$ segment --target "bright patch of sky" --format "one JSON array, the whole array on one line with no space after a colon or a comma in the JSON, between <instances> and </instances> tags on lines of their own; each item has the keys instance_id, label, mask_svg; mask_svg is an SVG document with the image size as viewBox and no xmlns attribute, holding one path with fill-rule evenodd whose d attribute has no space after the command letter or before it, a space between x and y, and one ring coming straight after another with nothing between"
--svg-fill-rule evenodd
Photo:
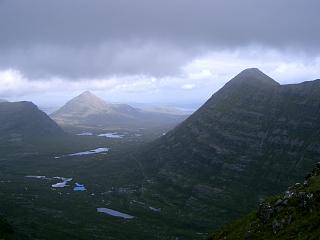
<instances>
[{"instance_id":1,"label":"bright patch of sky","mask_svg":"<svg viewBox=\"0 0 320 240\"><path fill-rule=\"evenodd\" d=\"M90 90L106 100L117 102L139 102L181 106L187 103L202 103L229 80L243 69L251 67L257 67L271 77L282 84L295 83L320 78L320 56L307 56L302 53L282 52L275 50L262 47L251 46L232 50L209 51L191 59L181 66L177 66L177 73L165 76L154 76L142 74L126 75L110 75L98 78L85 78L75 81L71 79L60 77L53 77L46 79L40 79L36 80L30 79L17 69L8 69L0 71L0 97L13 101L20 100L30 100L41 106L58 106L73 97L86 90Z\"/></svg>"}]
</instances>

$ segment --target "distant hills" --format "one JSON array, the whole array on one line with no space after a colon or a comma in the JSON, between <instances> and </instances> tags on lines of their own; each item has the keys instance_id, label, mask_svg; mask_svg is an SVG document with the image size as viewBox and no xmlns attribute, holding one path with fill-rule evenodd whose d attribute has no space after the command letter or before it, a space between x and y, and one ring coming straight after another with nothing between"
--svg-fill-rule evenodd
<instances>
[{"instance_id":1,"label":"distant hills","mask_svg":"<svg viewBox=\"0 0 320 240\"><path fill-rule=\"evenodd\" d=\"M0 103L4 102L8 102L8 101L4 99L0 99Z\"/></svg>"},{"instance_id":2,"label":"distant hills","mask_svg":"<svg viewBox=\"0 0 320 240\"><path fill-rule=\"evenodd\" d=\"M181 109L173 107L168 107L162 106L164 107L159 106L155 106L153 107L147 107L142 110L144 110L148 112L162 113L174 115L191 115L193 111L194 110L185 109Z\"/></svg>"},{"instance_id":3,"label":"distant hills","mask_svg":"<svg viewBox=\"0 0 320 240\"><path fill-rule=\"evenodd\" d=\"M12 139L12 141L35 138L42 137L47 137L60 136L64 134L63 130L49 117L43 112L39 110L37 106L30 102L2 102L0 105L0 140Z\"/></svg>"},{"instance_id":4,"label":"distant hills","mask_svg":"<svg viewBox=\"0 0 320 240\"><path fill-rule=\"evenodd\" d=\"M88 91L86 91L68 102L58 110L50 115L59 125L65 128L120 128L155 127L167 125L174 125L180 122L186 118L186 116L165 113L144 111L126 104L108 103Z\"/></svg>"},{"instance_id":5,"label":"distant hills","mask_svg":"<svg viewBox=\"0 0 320 240\"><path fill-rule=\"evenodd\" d=\"M144 166L144 173L148 172L154 184L150 187L161 193L164 202L168 201L176 204L181 211L179 216L183 219L189 219L193 222L195 227L206 231L245 214L255 206L257 202L272 194L282 191L289 185L302 178L305 173L309 171L314 163L320 159L320 80L305 82L299 84L281 85L257 69L253 68L242 71L217 92L198 110L185 121L149 146L139 158Z\"/></svg>"}]
</instances>

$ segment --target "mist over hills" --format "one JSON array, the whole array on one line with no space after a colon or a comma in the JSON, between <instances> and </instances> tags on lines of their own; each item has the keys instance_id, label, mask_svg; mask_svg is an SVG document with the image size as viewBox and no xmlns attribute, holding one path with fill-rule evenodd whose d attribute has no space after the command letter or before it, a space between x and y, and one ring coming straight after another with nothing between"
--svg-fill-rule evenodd
<instances>
[{"instance_id":1,"label":"mist over hills","mask_svg":"<svg viewBox=\"0 0 320 240\"><path fill-rule=\"evenodd\" d=\"M199 227L210 228L216 227L248 212L257 202L271 194L277 193L304 176L320 158L320 80L305 82L299 84L281 85L257 69L253 68L242 71L217 92L198 110L185 121L161 138L152 143L140 158L145 170L156 183L152 187L161 192L165 199L173 201L188 213L193 222L197 222Z\"/></svg>"},{"instance_id":2,"label":"mist over hills","mask_svg":"<svg viewBox=\"0 0 320 240\"><path fill-rule=\"evenodd\" d=\"M116 128L124 128L153 127L169 125L174 125L180 122L186 118L185 115L160 112L150 112L135 108L127 104L111 103L106 102L88 91L86 91L68 102L58 110L50 115L58 124L66 128L71 127L81 127Z\"/></svg>"}]
</instances>

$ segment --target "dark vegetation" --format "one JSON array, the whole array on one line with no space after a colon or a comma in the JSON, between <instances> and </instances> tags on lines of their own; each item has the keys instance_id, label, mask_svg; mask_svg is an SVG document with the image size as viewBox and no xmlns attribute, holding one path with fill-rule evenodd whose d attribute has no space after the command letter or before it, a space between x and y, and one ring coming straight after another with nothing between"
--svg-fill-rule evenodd
<instances>
[{"instance_id":1,"label":"dark vegetation","mask_svg":"<svg viewBox=\"0 0 320 240\"><path fill-rule=\"evenodd\" d=\"M7 221L7 220L1 217L0 218L0 239L12 239L14 235L14 231L12 227Z\"/></svg>"},{"instance_id":2,"label":"dark vegetation","mask_svg":"<svg viewBox=\"0 0 320 240\"><path fill-rule=\"evenodd\" d=\"M256 239L263 240L276 239L287 240L291 239L312 240L318 240L320 236L320 163L318 163L311 173L307 175L303 183L297 183L289 188L283 194L274 196L261 203L258 209L252 212L242 219L232 224L225 226L210 237L211 240L230 239L234 240L249 239L255 240Z\"/></svg>"}]
</instances>

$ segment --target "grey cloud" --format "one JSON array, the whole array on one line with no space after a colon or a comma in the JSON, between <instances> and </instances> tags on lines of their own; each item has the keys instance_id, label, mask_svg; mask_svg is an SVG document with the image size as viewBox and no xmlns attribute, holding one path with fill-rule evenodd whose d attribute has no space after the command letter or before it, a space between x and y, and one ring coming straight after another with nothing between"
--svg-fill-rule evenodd
<instances>
[{"instance_id":1,"label":"grey cloud","mask_svg":"<svg viewBox=\"0 0 320 240\"><path fill-rule=\"evenodd\" d=\"M318 0L207 0L89 0L30 0L26 1L12 0L1 0L0 5L0 68L16 67L29 77L36 78L54 75L76 78L87 76L92 77L109 74L132 74L145 73L153 75L161 75L174 74L179 66L191 56L195 56L197 48L236 48L253 44L258 44L273 48L282 49L286 47L312 54L319 54L320 26L317 21L320 4Z\"/></svg>"},{"instance_id":2,"label":"grey cloud","mask_svg":"<svg viewBox=\"0 0 320 240\"><path fill-rule=\"evenodd\" d=\"M23 49L6 50L2 52L0 59L0 68L11 67L20 71L31 80L48 79L55 77L61 77L67 80L87 80L91 78L101 78L111 75L130 75L141 74L158 77L162 77L168 75L175 75L179 74L179 70L177 66L183 64L195 54L195 51L185 50L161 44L137 43L128 42L117 43L111 42L106 44L78 47L65 46L45 45L41 45Z\"/></svg>"}]
</instances>

